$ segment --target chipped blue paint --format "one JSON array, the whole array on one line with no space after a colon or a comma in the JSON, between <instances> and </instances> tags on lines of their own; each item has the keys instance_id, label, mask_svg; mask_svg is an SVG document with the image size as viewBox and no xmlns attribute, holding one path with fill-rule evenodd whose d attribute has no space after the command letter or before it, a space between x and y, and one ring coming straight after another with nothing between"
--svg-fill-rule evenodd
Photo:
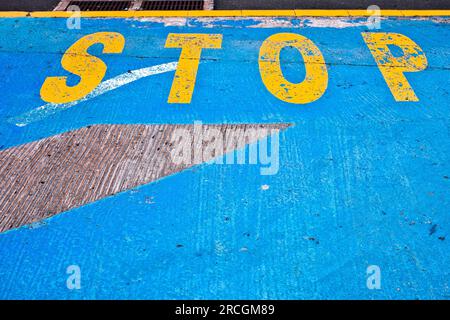
<instances>
[{"instance_id":1,"label":"chipped blue paint","mask_svg":"<svg viewBox=\"0 0 450 320\"><path fill-rule=\"evenodd\" d=\"M64 19L1 19L0 60L0 145L2 149L91 124L106 123L192 123L195 119L208 123L290 122L296 124L280 136L280 172L273 176L261 176L256 166L202 165L139 188L107 198L30 226L0 234L0 298L150 298L155 299L212 298L328 298L423 298L449 298L450 164L449 72L450 26L439 19L385 19L380 31L403 33L418 43L427 55L429 66L426 71L406 75L421 102L396 104L360 35L366 29L358 19L345 28L342 24L318 27L314 20L290 19L288 28L261 28L261 22L251 19L181 20L181 26L168 26L150 21L111 19L83 19L81 30L68 30ZM59 63L62 53L81 36L98 31L122 32L127 41L122 55L99 55L108 65L106 80L130 70L176 61L180 51L163 47L168 32L223 33L222 50L205 50L192 101L190 105L170 105L166 103L174 72L145 78L24 127L15 127L8 120L41 105L39 89L46 76L65 74ZM265 38L277 32L297 32L311 39L320 48L328 65L329 85L324 97L309 105L292 105L277 100L264 87L260 79L257 60L260 45ZM282 50L283 72L292 81L302 79L304 69L295 50ZM382 273L382 290L369 290L366 286L366 268L370 265L379 265ZM81 290L67 290L66 267L73 264L81 266Z\"/></svg>"}]
</instances>

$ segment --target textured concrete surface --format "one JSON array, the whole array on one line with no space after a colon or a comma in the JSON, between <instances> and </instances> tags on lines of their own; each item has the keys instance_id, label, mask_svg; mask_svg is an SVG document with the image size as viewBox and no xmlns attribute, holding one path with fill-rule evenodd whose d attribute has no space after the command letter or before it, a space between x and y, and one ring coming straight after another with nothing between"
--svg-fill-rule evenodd
<instances>
[{"instance_id":1,"label":"textured concrete surface","mask_svg":"<svg viewBox=\"0 0 450 320\"><path fill-rule=\"evenodd\" d=\"M0 232L36 222L54 215L129 189L151 182L195 165L194 161L175 163L172 154L178 148L183 148L174 134L178 129L186 130L194 135L194 125L98 125L84 128L5 150L0 152L0 179L3 183L0 187ZM242 148L265 136L258 136L258 130L268 129L262 133L271 134L271 129L284 129L287 125L218 125L202 126L201 131L218 130L221 135L236 135L234 143L228 146L222 143L222 149L213 149L211 153L202 155L201 163L209 161L222 155ZM193 138L182 143L191 142L187 147L193 155L197 149L202 149L202 140L196 144Z\"/></svg>"}]
</instances>

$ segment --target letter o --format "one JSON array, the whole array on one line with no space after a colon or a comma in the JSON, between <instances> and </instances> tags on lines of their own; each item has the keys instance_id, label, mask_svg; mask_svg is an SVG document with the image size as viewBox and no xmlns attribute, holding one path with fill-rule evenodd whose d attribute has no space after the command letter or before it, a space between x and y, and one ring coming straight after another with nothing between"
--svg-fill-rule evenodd
<instances>
[{"instance_id":1,"label":"letter o","mask_svg":"<svg viewBox=\"0 0 450 320\"><path fill-rule=\"evenodd\" d=\"M328 74L325 62L321 52L313 42L302 35L290 33L279 33L271 36L264 41L260 49L259 58L259 67L262 80L267 89L276 97L283 101L296 104L304 104L312 102L320 98L326 90L328 83ZM280 62L280 52L285 47L294 47L299 50L304 60L306 74L304 80L299 83L294 83L287 81L282 72Z\"/></svg>"}]
</instances>

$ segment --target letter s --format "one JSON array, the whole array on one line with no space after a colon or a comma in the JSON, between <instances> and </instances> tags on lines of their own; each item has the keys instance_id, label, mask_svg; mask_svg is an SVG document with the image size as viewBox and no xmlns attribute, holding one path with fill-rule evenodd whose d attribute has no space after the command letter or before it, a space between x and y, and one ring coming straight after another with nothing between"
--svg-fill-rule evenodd
<instances>
[{"instance_id":1,"label":"letter s","mask_svg":"<svg viewBox=\"0 0 450 320\"><path fill-rule=\"evenodd\" d=\"M47 77L41 88L40 93L42 100L52 103L67 103L81 99L95 89L102 80L106 72L107 68L106 64L100 59L87 53L87 50L93 45L99 43L103 44L103 53L121 53L124 47L125 41L124 37L119 33L113 32L100 32L87 35L77 41L66 51L61 60L61 64L64 69L80 77L81 78L78 84L74 86L67 86L67 76Z\"/></svg>"}]
</instances>

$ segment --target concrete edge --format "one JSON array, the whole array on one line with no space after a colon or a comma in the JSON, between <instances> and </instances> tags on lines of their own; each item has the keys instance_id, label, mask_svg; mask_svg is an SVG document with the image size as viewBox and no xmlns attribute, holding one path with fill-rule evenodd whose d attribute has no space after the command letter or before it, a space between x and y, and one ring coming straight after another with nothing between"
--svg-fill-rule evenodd
<instances>
[{"instance_id":1,"label":"concrete edge","mask_svg":"<svg viewBox=\"0 0 450 320\"><path fill-rule=\"evenodd\" d=\"M151 17L362 17L373 16L373 12L365 10L343 10L339 9L335 10L305 10L301 9L299 10L216 10L194 11L89 11L81 12L79 16L87 18L128 18ZM73 16L74 12L58 11L37 11L33 12L17 11L1 11L0 18L34 17L35 18L67 18ZM445 16L450 16L450 10L380 10L380 16L391 17L422 17Z\"/></svg>"}]
</instances>

